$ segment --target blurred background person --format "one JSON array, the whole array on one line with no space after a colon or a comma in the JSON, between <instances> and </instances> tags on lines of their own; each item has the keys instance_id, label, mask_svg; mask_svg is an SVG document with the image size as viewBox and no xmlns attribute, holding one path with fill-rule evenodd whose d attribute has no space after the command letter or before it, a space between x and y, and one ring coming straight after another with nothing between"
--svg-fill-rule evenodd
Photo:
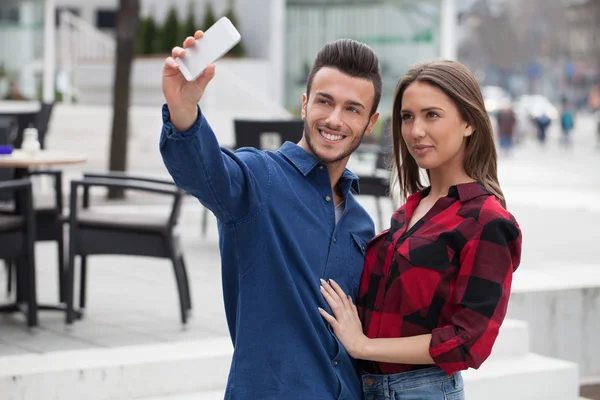
<instances>
[{"instance_id":1,"label":"blurred background person","mask_svg":"<svg viewBox=\"0 0 600 400\"><path fill-rule=\"evenodd\" d=\"M25 96L20 93L19 87L16 81L12 80L9 85L9 89L8 93L5 97L4 99L7 100L28 100Z\"/></svg>"},{"instance_id":2,"label":"blurred background person","mask_svg":"<svg viewBox=\"0 0 600 400\"><path fill-rule=\"evenodd\" d=\"M509 156L513 145L513 140L515 128L517 122L516 117L512 106L509 102L506 106L499 110L496 117L497 119L497 128L499 139L501 149L504 154Z\"/></svg>"},{"instance_id":3,"label":"blurred background person","mask_svg":"<svg viewBox=\"0 0 600 400\"><path fill-rule=\"evenodd\" d=\"M567 98L563 98L562 102L561 119L561 128L562 132L561 143L566 147L570 147L570 136L575 124L575 113L569 102Z\"/></svg>"}]
</instances>

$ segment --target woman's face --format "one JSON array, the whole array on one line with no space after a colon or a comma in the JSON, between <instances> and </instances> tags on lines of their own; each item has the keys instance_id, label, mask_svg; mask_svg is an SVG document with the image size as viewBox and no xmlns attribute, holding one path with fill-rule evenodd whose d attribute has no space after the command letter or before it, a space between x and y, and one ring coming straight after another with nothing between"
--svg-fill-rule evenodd
<instances>
[{"instance_id":1,"label":"woman's face","mask_svg":"<svg viewBox=\"0 0 600 400\"><path fill-rule=\"evenodd\" d=\"M404 92L401 103L401 127L402 136L410 153L420 168L431 170L457 163L462 163L465 148L466 138L473 133L473 129L462 119L458 110L453 101L439 88L428 83L416 81L409 85Z\"/></svg>"}]
</instances>

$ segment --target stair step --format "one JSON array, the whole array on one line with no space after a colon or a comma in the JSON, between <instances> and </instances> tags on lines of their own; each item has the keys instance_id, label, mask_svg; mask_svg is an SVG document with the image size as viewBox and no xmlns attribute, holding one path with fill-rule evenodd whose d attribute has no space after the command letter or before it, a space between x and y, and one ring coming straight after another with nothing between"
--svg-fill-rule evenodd
<instances>
[{"instance_id":1,"label":"stair step","mask_svg":"<svg viewBox=\"0 0 600 400\"><path fill-rule=\"evenodd\" d=\"M465 392L469 398L477 399L496 400L514 399L525 400L558 400L579 399L578 366L574 363L550 358L531 353L523 357L489 359L477 370L464 371L463 376L465 383Z\"/></svg>"},{"instance_id":2,"label":"stair step","mask_svg":"<svg viewBox=\"0 0 600 400\"><path fill-rule=\"evenodd\" d=\"M104 349L78 350L53 353L0 357L0 391L6 398L16 400L38 400L44 398L59 398L63 400L129 400L134 399L157 400L211 400L222 399L230 364L232 348L229 338L215 338L195 341ZM504 327L494 354L478 371L464 371L465 385L469 398L491 400L510 399L529 400L574 400L579 398L579 387L577 367L574 363L553 359L529 353L523 356L510 357L510 341L516 341L527 328L517 321L510 321Z\"/></svg>"},{"instance_id":3,"label":"stair step","mask_svg":"<svg viewBox=\"0 0 600 400\"><path fill-rule=\"evenodd\" d=\"M5 399L20 400L58 399L65 400L127 400L182 393L204 392L208 393L225 388L233 348L228 337L195 341L124 347L107 349L76 350L52 353L0 357L0 391Z\"/></svg>"},{"instance_id":4,"label":"stair step","mask_svg":"<svg viewBox=\"0 0 600 400\"><path fill-rule=\"evenodd\" d=\"M156 397L140 399L141 400L223 400L224 396L224 390L218 390L220 391L199 392L184 394L173 395L161 397Z\"/></svg>"},{"instance_id":5,"label":"stair step","mask_svg":"<svg viewBox=\"0 0 600 400\"><path fill-rule=\"evenodd\" d=\"M511 319L505 319L502 325L490 356L488 360L512 357L519 357L526 356L529 352L529 330L527 322Z\"/></svg>"}]
</instances>

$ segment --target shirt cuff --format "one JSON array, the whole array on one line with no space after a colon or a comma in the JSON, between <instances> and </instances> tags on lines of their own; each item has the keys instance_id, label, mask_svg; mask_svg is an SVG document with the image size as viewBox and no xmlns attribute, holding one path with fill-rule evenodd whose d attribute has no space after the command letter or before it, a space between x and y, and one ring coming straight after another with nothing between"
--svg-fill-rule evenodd
<instances>
[{"instance_id":1,"label":"shirt cuff","mask_svg":"<svg viewBox=\"0 0 600 400\"><path fill-rule=\"evenodd\" d=\"M199 129L201 124L202 116L201 110L198 105L198 115L196 120L186 131L180 132L173 126L170 120L170 113L166 102L162 107L162 112L163 130L166 137L171 138L185 138L194 135Z\"/></svg>"},{"instance_id":2,"label":"shirt cuff","mask_svg":"<svg viewBox=\"0 0 600 400\"><path fill-rule=\"evenodd\" d=\"M434 329L432 333L432 337L429 350L429 354L434 361L436 365L445 371L449 375L461 370L467 369L468 365L463 344L470 340L470 336L466 333L457 334L454 326L445 326L445 327Z\"/></svg>"}]
</instances>

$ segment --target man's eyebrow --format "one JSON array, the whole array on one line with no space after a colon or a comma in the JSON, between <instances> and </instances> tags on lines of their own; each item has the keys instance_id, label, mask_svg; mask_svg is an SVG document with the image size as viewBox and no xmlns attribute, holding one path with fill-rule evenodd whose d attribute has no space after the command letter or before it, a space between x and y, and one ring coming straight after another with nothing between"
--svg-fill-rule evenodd
<instances>
[{"instance_id":1,"label":"man's eyebrow","mask_svg":"<svg viewBox=\"0 0 600 400\"><path fill-rule=\"evenodd\" d=\"M351 100L350 100L346 102L346 104L351 105L365 109L367 108L361 103L357 101ZM325 98L329 100L334 100L332 96L326 92L318 91L317 93L316 91L316 96L320 96Z\"/></svg>"}]
</instances>

